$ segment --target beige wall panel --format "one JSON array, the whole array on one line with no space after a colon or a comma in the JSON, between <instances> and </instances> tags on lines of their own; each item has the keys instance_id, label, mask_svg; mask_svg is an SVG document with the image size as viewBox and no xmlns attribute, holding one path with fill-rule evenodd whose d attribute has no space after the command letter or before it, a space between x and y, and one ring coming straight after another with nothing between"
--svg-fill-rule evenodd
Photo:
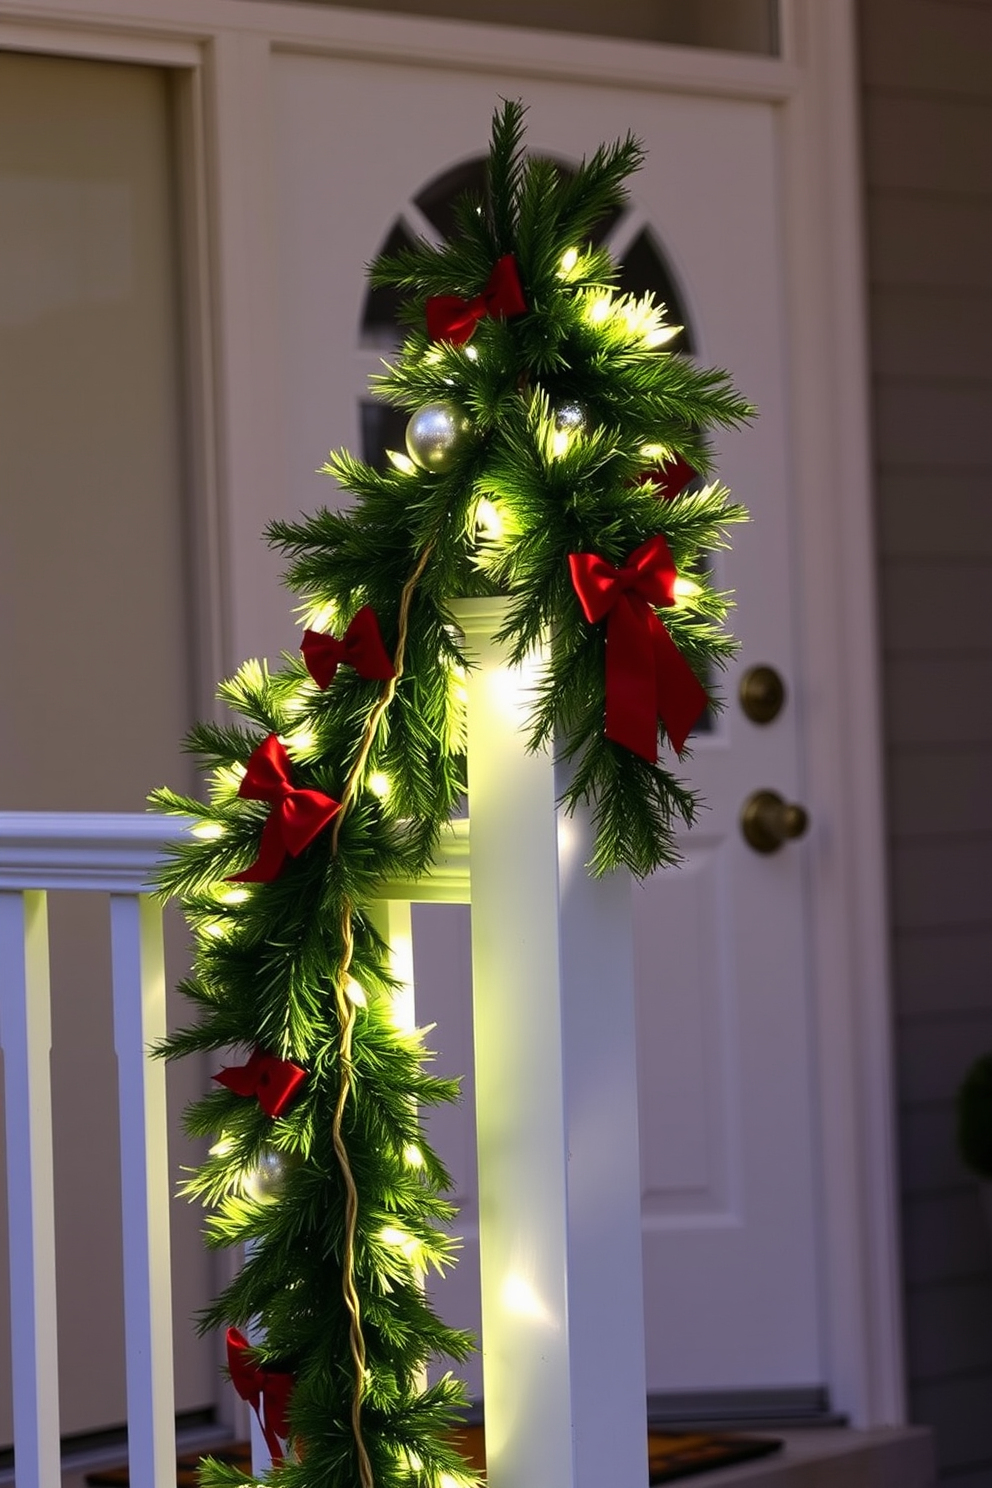
<instances>
[{"instance_id":1,"label":"beige wall panel","mask_svg":"<svg viewBox=\"0 0 992 1488\"><path fill-rule=\"evenodd\" d=\"M959 197L901 191L877 190L868 200L868 253L871 278L877 284L964 288L992 290L992 197Z\"/></svg>"},{"instance_id":2,"label":"beige wall panel","mask_svg":"<svg viewBox=\"0 0 992 1488\"><path fill-rule=\"evenodd\" d=\"M964 383L957 386L935 383L883 380L875 388L875 408L876 454L881 464L929 466L943 473L964 466L992 466L992 420L989 416L991 384Z\"/></svg>"},{"instance_id":3,"label":"beige wall panel","mask_svg":"<svg viewBox=\"0 0 992 1488\"><path fill-rule=\"evenodd\" d=\"M151 785L191 779L179 744L191 714L176 246L167 77L151 69L0 53L0 671L5 708L0 741L0 809L141 811ZM99 895L53 895L53 1066L62 1430L69 1435L125 1421L115 1060L111 1032L108 905ZM174 1217L180 1409L209 1404L215 1387L211 1347L193 1341L188 1316L210 1293L209 1266L199 1241L199 1216L177 1202ZM202 1071L192 1062L169 1076L173 1110L201 1085ZM8 1371L6 1288L0 1291L0 1374ZM0 1443L10 1441L9 1381L0 1381ZM188 1147L174 1139L173 1166L189 1160Z\"/></svg>"},{"instance_id":4,"label":"beige wall panel","mask_svg":"<svg viewBox=\"0 0 992 1488\"><path fill-rule=\"evenodd\" d=\"M869 188L880 185L889 191L901 189L978 196L992 191L992 103L908 95L868 94L864 110L866 154L865 163Z\"/></svg>"},{"instance_id":5,"label":"beige wall panel","mask_svg":"<svg viewBox=\"0 0 992 1488\"><path fill-rule=\"evenodd\" d=\"M941 928L934 932L908 930L896 936L894 944L894 965L899 987L901 1009L905 1017L923 1017L947 1012L985 1010L989 1003L988 968L992 963L992 928L983 927Z\"/></svg>"},{"instance_id":6,"label":"beige wall panel","mask_svg":"<svg viewBox=\"0 0 992 1488\"><path fill-rule=\"evenodd\" d=\"M893 88L931 92L938 90L950 94L987 96L992 65L992 7L940 5L931 0L900 0L899 6L870 4L863 7L862 35L864 60L863 79L873 89Z\"/></svg>"},{"instance_id":7,"label":"beige wall panel","mask_svg":"<svg viewBox=\"0 0 992 1488\"><path fill-rule=\"evenodd\" d=\"M970 656L973 688L980 686L992 659L992 616L989 611L988 566L980 562L930 562L897 561L886 565L882 606L883 628L887 653L957 653ZM921 693L921 703L926 704L925 696Z\"/></svg>"},{"instance_id":8,"label":"beige wall panel","mask_svg":"<svg viewBox=\"0 0 992 1488\"><path fill-rule=\"evenodd\" d=\"M872 298L871 333L876 350L875 375L902 377L916 376L932 379L988 379L991 370L989 348L992 343L992 293L980 296L972 288L948 286L942 290L925 290L918 286L895 289L878 288Z\"/></svg>"},{"instance_id":9,"label":"beige wall panel","mask_svg":"<svg viewBox=\"0 0 992 1488\"><path fill-rule=\"evenodd\" d=\"M932 743L962 744L976 742L992 743L992 688L979 684L975 656L966 653L948 656L891 653L887 656L885 681L887 733L890 745ZM978 658L978 668L992 664L992 658Z\"/></svg>"},{"instance_id":10,"label":"beige wall panel","mask_svg":"<svg viewBox=\"0 0 992 1488\"><path fill-rule=\"evenodd\" d=\"M951 752L944 746L889 753L889 803L894 835L904 841L929 836L970 836L982 832L992 833L992 792L989 788L988 743L957 747Z\"/></svg>"},{"instance_id":11,"label":"beige wall panel","mask_svg":"<svg viewBox=\"0 0 992 1488\"><path fill-rule=\"evenodd\" d=\"M966 1280L982 1273L987 1263L987 1241L985 1221L978 1195L971 1186L957 1185L953 1190L917 1194L907 1199L904 1206L904 1246L903 1259L907 1282L923 1285L934 1282Z\"/></svg>"},{"instance_id":12,"label":"beige wall panel","mask_svg":"<svg viewBox=\"0 0 992 1488\"><path fill-rule=\"evenodd\" d=\"M891 559L992 558L992 524L988 520L992 476L986 468L955 470L950 481L933 471L892 467L879 472L877 484L879 534L885 552Z\"/></svg>"},{"instance_id":13,"label":"beige wall panel","mask_svg":"<svg viewBox=\"0 0 992 1488\"><path fill-rule=\"evenodd\" d=\"M921 843L896 843L892 852L892 882L895 924L897 928L962 927L981 925L989 920L989 887L992 883L992 837L987 836L961 841L933 838ZM944 1088L943 1094L951 1093L972 1059L992 1048L992 1019L990 1015L987 1039L972 1042L968 1058L958 1066L950 1090Z\"/></svg>"}]
</instances>

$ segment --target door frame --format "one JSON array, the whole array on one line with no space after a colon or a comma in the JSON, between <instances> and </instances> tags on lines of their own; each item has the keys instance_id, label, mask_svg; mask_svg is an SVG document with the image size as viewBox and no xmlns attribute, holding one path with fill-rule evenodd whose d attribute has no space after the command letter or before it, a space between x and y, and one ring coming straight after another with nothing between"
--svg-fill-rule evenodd
<instances>
[{"instance_id":1,"label":"door frame","mask_svg":"<svg viewBox=\"0 0 992 1488\"><path fill-rule=\"evenodd\" d=\"M177 129L187 324L190 464L204 707L215 678L260 649L285 611L275 560L259 541L281 465L277 309L269 94L271 56L285 50L430 66L769 101L779 109L794 440L799 683L805 794L814 828L806 848L811 891L819 1210L826 1376L834 1406L861 1427L900 1424L905 1417L880 708L881 697L869 427L867 327L854 0L780 0L782 55L771 58L262 0L104 0L95 19L91 0L0 0L0 48L164 66L176 71Z\"/></svg>"}]
</instances>

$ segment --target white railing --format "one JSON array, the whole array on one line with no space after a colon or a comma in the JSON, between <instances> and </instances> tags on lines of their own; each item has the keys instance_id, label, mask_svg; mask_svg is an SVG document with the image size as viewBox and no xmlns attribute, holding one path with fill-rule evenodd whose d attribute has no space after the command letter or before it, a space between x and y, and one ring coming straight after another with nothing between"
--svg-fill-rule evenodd
<instances>
[{"instance_id":1,"label":"white railing","mask_svg":"<svg viewBox=\"0 0 992 1488\"><path fill-rule=\"evenodd\" d=\"M131 1480L154 1488L169 1488L176 1480L169 1206L171 1194L164 1066L149 1050L166 1032L166 995L161 906L150 893L153 871L168 844L182 839L192 823L134 814L0 813L0 1039L5 1065L14 1434L18 1488L56 1488L61 1480L58 1380L51 1079L51 1014L47 893L57 889L109 894L114 1032L119 1088L128 1446ZM447 836L430 879L416 885L397 882L384 886L383 925L392 940L397 967L412 989L409 899L468 902L468 822L459 822Z\"/></svg>"},{"instance_id":2,"label":"white railing","mask_svg":"<svg viewBox=\"0 0 992 1488\"><path fill-rule=\"evenodd\" d=\"M551 1488L638 1488L647 1480L640 1212L630 891L624 876L594 882L585 871L593 834L586 810L567 818L555 805L562 783L551 760L525 748L529 670L509 666L488 638L503 618L491 600L460 603L458 617L481 664L469 674L467 711L472 783L473 988L488 1477L490 1488L512 1488L531 1479ZM54 889L96 890L110 894L115 1040L119 1068L126 1364L130 1475L143 1488L176 1488L165 1070L148 1050L167 1031L161 913L147 889L155 861L189 824L148 817L0 813L0 1034L5 1060L17 1488L58 1488L60 1480L55 1285L47 892ZM412 1007L411 900L469 902L468 822L454 823L426 880L383 884L378 916ZM260 1473L267 1462L262 1442L253 1439L253 1466Z\"/></svg>"},{"instance_id":3,"label":"white railing","mask_svg":"<svg viewBox=\"0 0 992 1488\"><path fill-rule=\"evenodd\" d=\"M129 1459L132 1481L163 1488L176 1482L176 1469L165 1069L148 1051L166 1033L166 994L161 909L148 893L152 870L167 843L183 833L183 823L142 816L100 814L0 813L0 1034L5 1064L14 1428L18 1488L56 1488L61 1481L56 1314L54 1193L50 1059L51 1035L47 894L50 890L95 891L110 894L114 1035L118 1066Z\"/></svg>"}]
</instances>

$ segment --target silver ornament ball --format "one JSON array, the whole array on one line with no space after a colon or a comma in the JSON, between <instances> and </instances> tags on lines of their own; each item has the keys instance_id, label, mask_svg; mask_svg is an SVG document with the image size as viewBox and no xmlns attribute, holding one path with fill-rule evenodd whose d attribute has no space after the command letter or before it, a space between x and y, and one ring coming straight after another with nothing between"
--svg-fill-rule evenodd
<instances>
[{"instance_id":1,"label":"silver ornament ball","mask_svg":"<svg viewBox=\"0 0 992 1488\"><path fill-rule=\"evenodd\" d=\"M245 1173L242 1186L245 1195L256 1202L263 1203L274 1202L283 1198L290 1173L300 1165L301 1160L297 1154L266 1146L260 1150L257 1167Z\"/></svg>"},{"instance_id":2,"label":"silver ornament ball","mask_svg":"<svg viewBox=\"0 0 992 1488\"><path fill-rule=\"evenodd\" d=\"M555 427L557 431L570 434L586 432L589 416L587 407L578 400L568 400L555 407L554 416Z\"/></svg>"},{"instance_id":3,"label":"silver ornament ball","mask_svg":"<svg viewBox=\"0 0 992 1488\"><path fill-rule=\"evenodd\" d=\"M465 448L473 434L471 422L463 409L450 400L439 400L424 405L411 416L406 429L406 444L410 458L423 470L441 474L448 470Z\"/></svg>"}]
</instances>

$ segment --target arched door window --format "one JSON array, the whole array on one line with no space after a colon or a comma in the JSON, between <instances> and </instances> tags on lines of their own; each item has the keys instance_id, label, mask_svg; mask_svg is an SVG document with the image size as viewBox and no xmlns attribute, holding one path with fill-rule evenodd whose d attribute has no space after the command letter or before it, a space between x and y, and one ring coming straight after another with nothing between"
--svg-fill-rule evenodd
<instances>
[{"instance_id":1,"label":"arched door window","mask_svg":"<svg viewBox=\"0 0 992 1488\"><path fill-rule=\"evenodd\" d=\"M679 339L668 343L666 350L693 354L694 339L679 292L655 233L631 205L600 220L592 236L594 242L607 246L620 267L619 288L624 292L640 296L650 292L667 307L669 321L684 327ZM449 239L455 228L454 204L466 190L481 198L486 194L485 157L478 156L458 164L437 175L416 193L393 225L379 251L393 254L422 236L439 244ZM387 449L403 449L408 415L366 395L360 404L361 457L379 470L385 467ZM370 288L361 309L360 341L363 348L385 356L399 345L402 333L398 319L399 297L392 288ZM558 160L559 169L569 172L569 164Z\"/></svg>"}]
</instances>

